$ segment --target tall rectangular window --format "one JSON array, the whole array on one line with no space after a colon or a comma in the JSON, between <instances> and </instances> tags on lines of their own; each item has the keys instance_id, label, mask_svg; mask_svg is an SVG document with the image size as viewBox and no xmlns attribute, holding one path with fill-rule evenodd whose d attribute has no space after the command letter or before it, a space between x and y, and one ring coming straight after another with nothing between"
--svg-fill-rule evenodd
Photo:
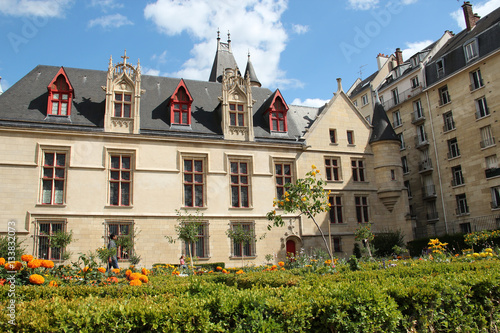
<instances>
[{"instance_id":1,"label":"tall rectangular window","mask_svg":"<svg viewBox=\"0 0 500 333\"><path fill-rule=\"evenodd\" d=\"M402 156L401 158L403 174L408 174L409 172L409 168L407 158L406 156Z\"/></svg>"},{"instance_id":2,"label":"tall rectangular window","mask_svg":"<svg viewBox=\"0 0 500 333\"><path fill-rule=\"evenodd\" d=\"M348 145L354 145L354 132L350 130L348 130L347 133L347 139Z\"/></svg>"},{"instance_id":3,"label":"tall rectangular window","mask_svg":"<svg viewBox=\"0 0 500 333\"><path fill-rule=\"evenodd\" d=\"M448 157L449 159L454 158L460 156L460 151L458 146L458 142L456 138L453 138L447 141L448 145Z\"/></svg>"},{"instance_id":4,"label":"tall rectangular window","mask_svg":"<svg viewBox=\"0 0 500 333\"><path fill-rule=\"evenodd\" d=\"M391 92L394 103L394 105L400 104L399 103L399 95L397 87L395 90L394 88Z\"/></svg>"},{"instance_id":5,"label":"tall rectangular window","mask_svg":"<svg viewBox=\"0 0 500 333\"><path fill-rule=\"evenodd\" d=\"M413 76L415 77L411 78L411 86L413 89L419 87L419 81L418 76Z\"/></svg>"},{"instance_id":6,"label":"tall rectangular window","mask_svg":"<svg viewBox=\"0 0 500 333\"><path fill-rule=\"evenodd\" d=\"M361 97L362 105L363 106L364 106L368 104L368 95L366 94Z\"/></svg>"},{"instance_id":7,"label":"tall rectangular window","mask_svg":"<svg viewBox=\"0 0 500 333\"><path fill-rule=\"evenodd\" d=\"M333 249L334 252L342 252L342 247L341 237L332 237Z\"/></svg>"},{"instance_id":8,"label":"tall rectangular window","mask_svg":"<svg viewBox=\"0 0 500 333\"><path fill-rule=\"evenodd\" d=\"M275 171L276 193L276 199L281 200L284 194L286 184L292 182L292 163L278 162L275 165Z\"/></svg>"},{"instance_id":9,"label":"tall rectangular window","mask_svg":"<svg viewBox=\"0 0 500 333\"><path fill-rule=\"evenodd\" d=\"M444 124L443 131L446 132L455 129L455 125L453 117L452 111L450 111L443 114L443 120Z\"/></svg>"},{"instance_id":10,"label":"tall rectangular window","mask_svg":"<svg viewBox=\"0 0 500 333\"><path fill-rule=\"evenodd\" d=\"M342 197L339 195L333 195L329 197L330 211L329 210L330 219L330 223L343 223L343 216Z\"/></svg>"},{"instance_id":11,"label":"tall rectangular window","mask_svg":"<svg viewBox=\"0 0 500 333\"><path fill-rule=\"evenodd\" d=\"M35 247L35 256L40 259L51 260L62 260L65 248L57 247L51 244L50 237L58 232L62 232L66 231L66 221L41 221L37 220L35 227L35 235L34 239Z\"/></svg>"},{"instance_id":12,"label":"tall rectangular window","mask_svg":"<svg viewBox=\"0 0 500 333\"><path fill-rule=\"evenodd\" d=\"M330 129L329 131L330 139L330 143L334 143L333 144L337 143L337 141L336 130L334 129Z\"/></svg>"},{"instance_id":13,"label":"tall rectangular window","mask_svg":"<svg viewBox=\"0 0 500 333\"><path fill-rule=\"evenodd\" d=\"M492 133L491 126L490 125L480 128L481 141L480 144L481 148L484 148L489 147L495 145L495 138L494 138Z\"/></svg>"},{"instance_id":14,"label":"tall rectangular window","mask_svg":"<svg viewBox=\"0 0 500 333\"><path fill-rule=\"evenodd\" d=\"M129 206L131 202L132 178L131 156L127 154L113 154L110 156L109 177L109 204L113 206Z\"/></svg>"},{"instance_id":15,"label":"tall rectangular window","mask_svg":"<svg viewBox=\"0 0 500 333\"><path fill-rule=\"evenodd\" d=\"M452 174L452 186L459 186L464 184L464 177L463 177L461 165L458 165L451 168Z\"/></svg>"},{"instance_id":16,"label":"tall rectangular window","mask_svg":"<svg viewBox=\"0 0 500 333\"><path fill-rule=\"evenodd\" d=\"M470 73L470 79L471 83L470 88L471 91L474 90L478 89L484 86L484 85L480 69L478 69Z\"/></svg>"},{"instance_id":17,"label":"tall rectangular window","mask_svg":"<svg viewBox=\"0 0 500 333\"><path fill-rule=\"evenodd\" d=\"M255 256L255 241L243 242L238 242L232 241L232 247L233 251L232 256L235 257L246 257ZM254 236L254 223L234 223L230 226L233 228L242 228L246 232Z\"/></svg>"},{"instance_id":18,"label":"tall rectangular window","mask_svg":"<svg viewBox=\"0 0 500 333\"><path fill-rule=\"evenodd\" d=\"M205 183L205 175L204 160L195 158L184 158L184 170L183 174L184 190L184 207L204 207Z\"/></svg>"},{"instance_id":19,"label":"tall rectangular window","mask_svg":"<svg viewBox=\"0 0 500 333\"><path fill-rule=\"evenodd\" d=\"M450 103L451 101L447 86L446 85L443 87L439 88L440 104L440 105L444 105Z\"/></svg>"},{"instance_id":20,"label":"tall rectangular window","mask_svg":"<svg viewBox=\"0 0 500 333\"><path fill-rule=\"evenodd\" d=\"M325 158L325 171L326 177L328 181L340 181L341 179L340 158Z\"/></svg>"},{"instance_id":21,"label":"tall rectangular window","mask_svg":"<svg viewBox=\"0 0 500 333\"><path fill-rule=\"evenodd\" d=\"M67 166L66 157L67 153L65 152L44 151L43 154L42 190L41 199L42 204L53 205L59 205L64 204L65 198L65 186Z\"/></svg>"},{"instance_id":22,"label":"tall rectangular window","mask_svg":"<svg viewBox=\"0 0 500 333\"><path fill-rule=\"evenodd\" d=\"M365 181L365 171L364 160L358 159L352 159L351 162L352 169L353 181L357 182L361 182Z\"/></svg>"},{"instance_id":23,"label":"tall rectangular window","mask_svg":"<svg viewBox=\"0 0 500 333\"><path fill-rule=\"evenodd\" d=\"M409 198L411 199L412 198L412 194L410 185L410 181L409 180L405 180L404 183L404 185L407 191L408 197Z\"/></svg>"},{"instance_id":24,"label":"tall rectangular window","mask_svg":"<svg viewBox=\"0 0 500 333\"><path fill-rule=\"evenodd\" d=\"M191 244L191 253L194 257L201 258L209 258L208 233L208 224L204 222L198 225L197 228L196 241ZM189 243L184 243L184 254L188 255L190 254Z\"/></svg>"},{"instance_id":25,"label":"tall rectangular window","mask_svg":"<svg viewBox=\"0 0 500 333\"><path fill-rule=\"evenodd\" d=\"M365 196L355 196L356 217L358 223L365 223L369 222L369 215L368 198Z\"/></svg>"},{"instance_id":26,"label":"tall rectangular window","mask_svg":"<svg viewBox=\"0 0 500 333\"><path fill-rule=\"evenodd\" d=\"M130 238L130 242L132 245L134 241L133 228L133 222L129 221L109 221L105 223L105 239L109 239L109 235L113 234L120 238ZM117 247L117 256L119 260L128 260L133 253L133 244L132 247L128 247L128 248L120 246Z\"/></svg>"},{"instance_id":27,"label":"tall rectangular window","mask_svg":"<svg viewBox=\"0 0 500 333\"><path fill-rule=\"evenodd\" d=\"M491 188L491 197L492 195L491 207L494 209L500 208L500 187L498 186Z\"/></svg>"},{"instance_id":28,"label":"tall rectangular window","mask_svg":"<svg viewBox=\"0 0 500 333\"><path fill-rule=\"evenodd\" d=\"M234 161L230 161L230 175L231 197L231 207L238 207L242 208L250 206L250 202L249 197L250 193L249 166L248 162Z\"/></svg>"},{"instance_id":29,"label":"tall rectangular window","mask_svg":"<svg viewBox=\"0 0 500 333\"><path fill-rule=\"evenodd\" d=\"M437 78L439 78L443 77L445 73L444 64L444 60L440 59L441 60L437 60L436 62Z\"/></svg>"},{"instance_id":30,"label":"tall rectangular window","mask_svg":"<svg viewBox=\"0 0 500 333\"><path fill-rule=\"evenodd\" d=\"M476 119L479 119L488 116L490 113L488 109L485 97L484 96L480 98L475 100L476 112Z\"/></svg>"},{"instance_id":31,"label":"tall rectangular window","mask_svg":"<svg viewBox=\"0 0 500 333\"><path fill-rule=\"evenodd\" d=\"M122 92L115 92L115 97L114 104L115 110L114 117L130 118L131 116L132 95Z\"/></svg>"},{"instance_id":32,"label":"tall rectangular window","mask_svg":"<svg viewBox=\"0 0 500 333\"><path fill-rule=\"evenodd\" d=\"M420 99L419 99L414 102L413 101L414 116L414 120L418 120L424 118L424 114L422 105Z\"/></svg>"},{"instance_id":33,"label":"tall rectangular window","mask_svg":"<svg viewBox=\"0 0 500 333\"><path fill-rule=\"evenodd\" d=\"M418 145L422 145L426 143L427 143L427 136L426 134L424 125L420 125L416 127L417 133L417 138L416 136L417 144Z\"/></svg>"},{"instance_id":34,"label":"tall rectangular window","mask_svg":"<svg viewBox=\"0 0 500 333\"><path fill-rule=\"evenodd\" d=\"M404 137L403 133L401 133L397 134L397 135L400 141L400 149L403 150L406 148L405 144Z\"/></svg>"},{"instance_id":35,"label":"tall rectangular window","mask_svg":"<svg viewBox=\"0 0 500 333\"><path fill-rule=\"evenodd\" d=\"M229 104L229 109L230 125L233 126L245 126L244 117L244 107L242 104L238 104L232 103L233 104Z\"/></svg>"},{"instance_id":36,"label":"tall rectangular window","mask_svg":"<svg viewBox=\"0 0 500 333\"><path fill-rule=\"evenodd\" d=\"M469 208L467 204L466 194L464 193L462 194L456 195L457 211L456 209L457 215L464 215L469 213Z\"/></svg>"},{"instance_id":37,"label":"tall rectangular window","mask_svg":"<svg viewBox=\"0 0 500 333\"><path fill-rule=\"evenodd\" d=\"M393 127L395 128L401 126L402 126L401 115L399 110L392 113L393 121Z\"/></svg>"}]
</instances>

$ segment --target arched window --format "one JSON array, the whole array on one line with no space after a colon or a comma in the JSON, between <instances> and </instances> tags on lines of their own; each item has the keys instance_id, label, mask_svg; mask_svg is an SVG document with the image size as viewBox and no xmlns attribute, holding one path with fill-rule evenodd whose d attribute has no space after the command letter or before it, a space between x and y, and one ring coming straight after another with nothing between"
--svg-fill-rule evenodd
<instances>
[{"instance_id":1,"label":"arched window","mask_svg":"<svg viewBox=\"0 0 500 333\"><path fill-rule=\"evenodd\" d=\"M47 114L50 115L65 116L69 116L71 111L71 102L73 93L73 89L70 84L65 72L63 68L61 68L47 88L49 92Z\"/></svg>"},{"instance_id":2,"label":"arched window","mask_svg":"<svg viewBox=\"0 0 500 333\"><path fill-rule=\"evenodd\" d=\"M183 80L182 79L178 86L171 99L171 105L170 103L171 111L171 124L187 125L191 125L191 104L193 100L188 91Z\"/></svg>"}]
</instances>

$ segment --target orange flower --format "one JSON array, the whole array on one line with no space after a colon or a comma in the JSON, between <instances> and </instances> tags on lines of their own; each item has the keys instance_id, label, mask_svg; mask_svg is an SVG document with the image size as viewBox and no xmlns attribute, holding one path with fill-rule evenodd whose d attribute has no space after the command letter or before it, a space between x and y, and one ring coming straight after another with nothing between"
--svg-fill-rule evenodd
<instances>
[{"instance_id":1,"label":"orange flower","mask_svg":"<svg viewBox=\"0 0 500 333\"><path fill-rule=\"evenodd\" d=\"M83 270L84 273L89 272L92 270L87 266L85 266Z\"/></svg>"},{"instance_id":2,"label":"orange flower","mask_svg":"<svg viewBox=\"0 0 500 333\"><path fill-rule=\"evenodd\" d=\"M173 270L172 275L180 275L180 272L178 271L174 271Z\"/></svg>"},{"instance_id":3,"label":"orange flower","mask_svg":"<svg viewBox=\"0 0 500 333\"><path fill-rule=\"evenodd\" d=\"M149 275L150 273L150 271L145 268L141 268L143 269L141 271L143 275Z\"/></svg>"},{"instance_id":4,"label":"orange flower","mask_svg":"<svg viewBox=\"0 0 500 333\"><path fill-rule=\"evenodd\" d=\"M286 269L283 267L280 269L284 271Z\"/></svg>"},{"instance_id":5,"label":"orange flower","mask_svg":"<svg viewBox=\"0 0 500 333\"><path fill-rule=\"evenodd\" d=\"M22 267L22 263L17 261L13 262L9 262L5 263L4 268L9 271L17 271L21 269Z\"/></svg>"},{"instance_id":6,"label":"orange flower","mask_svg":"<svg viewBox=\"0 0 500 333\"><path fill-rule=\"evenodd\" d=\"M41 275L37 274L32 274L29 278L30 283L34 284L39 285L43 284L45 280Z\"/></svg>"},{"instance_id":7,"label":"orange flower","mask_svg":"<svg viewBox=\"0 0 500 333\"><path fill-rule=\"evenodd\" d=\"M142 284L143 283L139 280L137 279L133 279L135 280L131 280L129 284L131 286L141 286Z\"/></svg>"},{"instance_id":8,"label":"orange flower","mask_svg":"<svg viewBox=\"0 0 500 333\"><path fill-rule=\"evenodd\" d=\"M222 273L227 274L229 273L226 269L222 269Z\"/></svg>"},{"instance_id":9,"label":"orange flower","mask_svg":"<svg viewBox=\"0 0 500 333\"><path fill-rule=\"evenodd\" d=\"M52 280L51 282L50 280L49 287L57 287L58 285L56 281L55 280Z\"/></svg>"},{"instance_id":10,"label":"orange flower","mask_svg":"<svg viewBox=\"0 0 500 333\"><path fill-rule=\"evenodd\" d=\"M50 268L49 269L54 267L54 262L50 260L42 260L41 262L41 266L46 268Z\"/></svg>"},{"instance_id":11,"label":"orange flower","mask_svg":"<svg viewBox=\"0 0 500 333\"><path fill-rule=\"evenodd\" d=\"M243 274L244 272L244 271L240 269L240 270L237 271L236 274Z\"/></svg>"},{"instance_id":12,"label":"orange flower","mask_svg":"<svg viewBox=\"0 0 500 333\"><path fill-rule=\"evenodd\" d=\"M276 265L272 265L271 268L271 270L276 270L277 268L277 266Z\"/></svg>"},{"instance_id":13,"label":"orange flower","mask_svg":"<svg viewBox=\"0 0 500 333\"><path fill-rule=\"evenodd\" d=\"M118 282L118 278L113 276L112 277L108 277L107 280L108 282L112 283L116 283Z\"/></svg>"},{"instance_id":14,"label":"orange flower","mask_svg":"<svg viewBox=\"0 0 500 333\"><path fill-rule=\"evenodd\" d=\"M132 275L132 272L129 268L127 271L126 269L125 275L128 277L131 273Z\"/></svg>"},{"instance_id":15,"label":"orange flower","mask_svg":"<svg viewBox=\"0 0 500 333\"><path fill-rule=\"evenodd\" d=\"M30 268L35 269L40 267L42 262L42 260L38 259L33 259L33 260L27 263L28 268Z\"/></svg>"},{"instance_id":16,"label":"orange flower","mask_svg":"<svg viewBox=\"0 0 500 333\"><path fill-rule=\"evenodd\" d=\"M103 267L99 267L98 270L99 272L104 273L106 272L106 269Z\"/></svg>"},{"instance_id":17,"label":"orange flower","mask_svg":"<svg viewBox=\"0 0 500 333\"><path fill-rule=\"evenodd\" d=\"M284 262L280 261L279 263L278 261L278 265L281 267L285 266L284 265Z\"/></svg>"},{"instance_id":18,"label":"orange flower","mask_svg":"<svg viewBox=\"0 0 500 333\"><path fill-rule=\"evenodd\" d=\"M218 266L217 265L216 270L221 271L222 269L222 267Z\"/></svg>"},{"instance_id":19,"label":"orange flower","mask_svg":"<svg viewBox=\"0 0 500 333\"><path fill-rule=\"evenodd\" d=\"M119 268L116 268L112 269L112 272L115 274L119 274L120 273L120 269Z\"/></svg>"},{"instance_id":20,"label":"orange flower","mask_svg":"<svg viewBox=\"0 0 500 333\"><path fill-rule=\"evenodd\" d=\"M148 277L146 275L142 274L141 274L139 278L140 281L144 283L148 283L149 281Z\"/></svg>"},{"instance_id":21,"label":"orange flower","mask_svg":"<svg viewBox=\"0 0 500 333\"><path fill-rule=\"evenodd\" d=\"M132 274L128 275L128 279L131 280L139 280L142 274L138 273L130 273Z\"/></svg>"},{"instance_id":22,"label":"orange flower","mask_svg":"<svg viewBox=\"0 0 500 333\"><path fill-rule=\"evenodd\" d=\"M21 258L22 261L29 262L34 259L32 255L26 254L24 255L22 255Z\"/></svg>"},{"instance_id":23,"label":"orange flower","mask_svg":"<svg viewBox=\"0 0 500 333\"><path fill-rule=\"evenodd\" d=\"M0 258L0 266L4 266L6 262L4 258Z\"/></svg>"}]
</instances>

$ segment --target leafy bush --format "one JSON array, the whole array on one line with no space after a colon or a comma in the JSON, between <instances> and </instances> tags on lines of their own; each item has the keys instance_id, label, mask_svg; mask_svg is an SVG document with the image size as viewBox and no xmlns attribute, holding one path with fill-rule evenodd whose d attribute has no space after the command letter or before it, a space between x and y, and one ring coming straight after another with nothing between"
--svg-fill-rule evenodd
<instances>
[{"instance_id":1,"label":"leafy bush","mask_svg":"<svg viewBox=\"0 0 500 333\"><path fill-rule=\"evenodd\" d=\"M400 230L394 232L382 233L376 234L372 243L375 248L375 255L381 257L385 257L393 255L394 249L393 251L394 246L403 247L404 245L404 236Z\"/></svg>"}]
</instances>

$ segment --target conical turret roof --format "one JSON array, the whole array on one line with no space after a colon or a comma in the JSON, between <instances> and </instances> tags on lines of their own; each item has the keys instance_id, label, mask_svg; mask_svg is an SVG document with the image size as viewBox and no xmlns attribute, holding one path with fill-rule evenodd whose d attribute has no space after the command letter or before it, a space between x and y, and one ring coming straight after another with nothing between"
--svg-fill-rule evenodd
<instances>
[{"instance_id":1,"label":"conical turret roof","mask_svg":"<svg viewBox=\"0 0 500 333\"><path fill-rule=\"evenodd\" d=\"M250 82L255 86L261 87L261 84L259 80L258 79L251 61L250 58L250 54L248 54L248 59L245 71L245 77L248 75L250 79Z\"/></svg>"},{"instance_id":2,"label":"conical turret roof","mask_svg":"<svg viewBox=\"0 0 500 333\"><path fill-rule=\"evenodd\" d=\"M231 42L229 32L228 35L228 39L227 43L220 42L220 34L218 31L217 44L217 49L211 72L209 79L209 82L222 82L222 77L224 73L225 69L229 68L234 69L238 67L235 59L232 53L231 46Z\"/></svg>"},{"instance_id":3,"label":"conical turret roof","mask_svg":"<svg viewBox=\"0 0 500 333\"><path fill-rule=\"evenodd\" d=\"M371 143L381 141L392 140L396 141L400 141L393 128L388 118L384 108L381 103L377 101L374 108L372 122L373 127L369 142Z\"/></svg>"}]
</instances>

